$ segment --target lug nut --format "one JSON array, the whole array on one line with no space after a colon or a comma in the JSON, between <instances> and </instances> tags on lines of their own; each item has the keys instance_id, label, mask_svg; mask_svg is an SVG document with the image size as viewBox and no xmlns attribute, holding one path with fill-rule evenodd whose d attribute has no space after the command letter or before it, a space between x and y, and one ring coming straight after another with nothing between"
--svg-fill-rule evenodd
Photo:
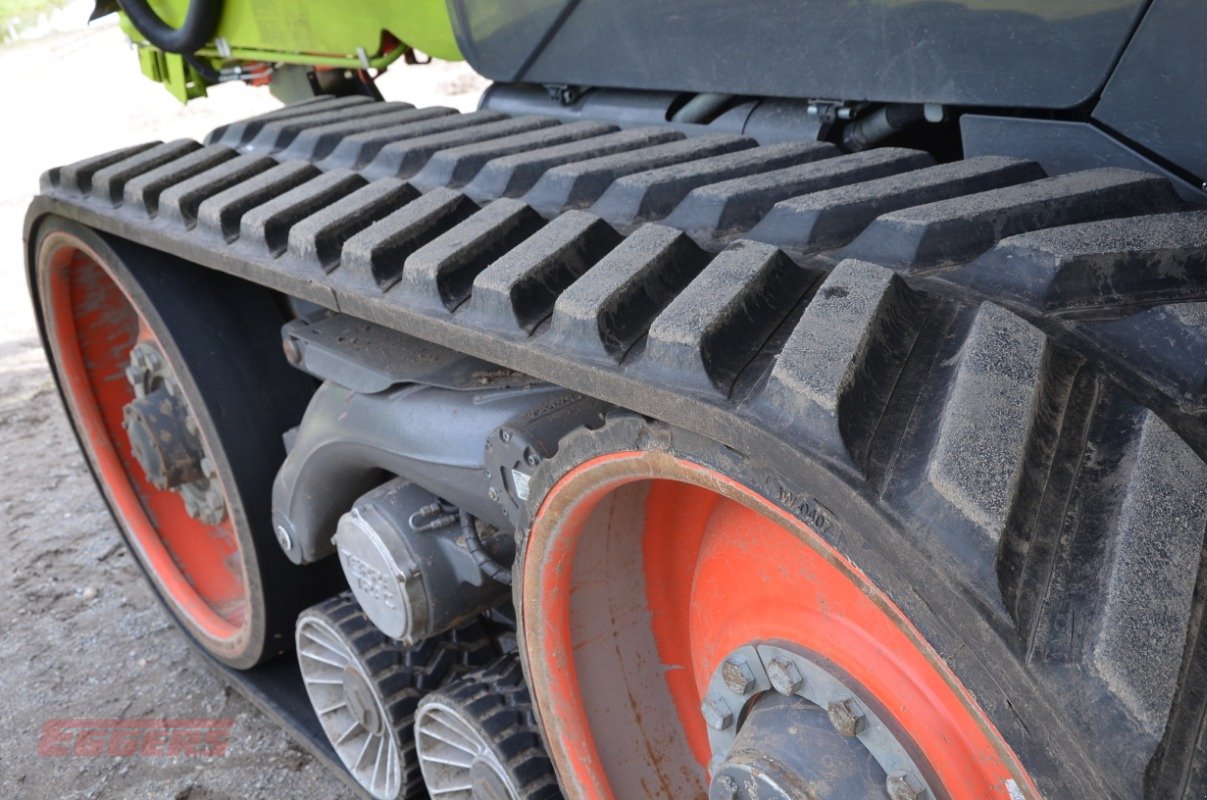
<instances>
[{"instance_id":1,"label":"lug nut","mask_svg":"<svg viewBox=\"0 0 1207 800\"><path fill-rule=\"evenodd\" d=\"M925 792L917 778L907 773L895 773L887 778L887 790L891 800L923 800Z\"/></svg>"},{"instance_id":2,"label":"lug nut","mask_svg":"<svg viewBox=\"0 0 1207 800\"><path fill-rule=\"evenodd\" d=\"M731 724L733 717L731 709L723 698L711 695L701 703L701 712L707 725L714 730L723 730Z\"/></svg>"},{"instance_id":3,"label":"lug nut","mask_svg":"<svg viewBox=\"0 0 1207 800\"><path fill-rule=\"evenodd\" d=\"M775 657L767 664L767 673L773 688L778 692L784 695L792 695L800 691L804 684L804 679L795 663L785 657Z\"/></svg>"},{"instance_id":4,"label":"lug nut","mask_svg":"<svg viewBox=\"0 0 1207 800\"><path fill-rule=\"evenodd\" d=\"M755 678L745 658L734 656L726 660L723 664L721 670L723 680L727 688L735 694L742 696L748 695L755 685Z\"/></svg>"},{"instance_id":5,"label":"lug nut","mask_svg":"<svg viewBox=\"0 0 1207 800\"><path fill-rule=\"evenodd\" d=\"M862 729L864 721L864 714L854 700L850 698L843 698L830 703L827 709L831 723L840 734L850 737L856 736Z\"/></svg>"}]
</instances>

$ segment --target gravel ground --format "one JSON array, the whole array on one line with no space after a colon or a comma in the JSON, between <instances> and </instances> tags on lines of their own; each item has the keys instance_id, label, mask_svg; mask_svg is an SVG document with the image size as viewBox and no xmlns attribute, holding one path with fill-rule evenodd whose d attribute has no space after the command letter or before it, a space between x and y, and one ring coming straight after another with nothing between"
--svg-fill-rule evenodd
<instances>
[{"instance_id":1,"label":"gravel ground","mask_svg":"<svg viewBox=\"0 0 1207 800\"><path fill-rule=\"evenodd\" d=\"M55 393L36 336L25 290L20 242L24 209L44 168L137 141L202 135L214 126L277 106L266 91L226 85L207 98L184 107L138 74L136 61L112 20L82 28L92 3L76 0L53 20L42 38L0 48L0 102L7 120L0 128L0 407L0 549L9 554L10 568L0 573L0 629L4 630L0 653L0 798L25 798L340 798L348 796L337 780L194 656L144 586L89 476ZM38 755L39 736L48 719L115 718L134 720L215 718L234 721L224 757ZM462 65L399 69L381 81L385 96L472 109L485 83Z\"/></svg>"}]
</instances>

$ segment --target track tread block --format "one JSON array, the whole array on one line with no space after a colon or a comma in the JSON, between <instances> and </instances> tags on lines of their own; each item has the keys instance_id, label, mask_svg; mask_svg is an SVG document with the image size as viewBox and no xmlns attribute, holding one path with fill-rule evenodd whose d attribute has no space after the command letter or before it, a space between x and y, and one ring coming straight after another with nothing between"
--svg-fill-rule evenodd
<instances>
[{"instance_id":1,"label":"track tread block","mask_svg":"<svg viewBox=\"0 0 1207 800\"><path fill-rule=\"evenodd\" d=\"M595 122L573 122L549 126L497 138L444 148L434 153L423 168L414 175L413 182L421 189L440 187L459 188L471 182L490 161L515 154L524 154L533 151L601 136L618 130L614 125Z\"/></svg>"},{"instance_id":2,"label":"track tread block","mask_svg":"<svg viewBox=\"0 0 1207 800\"><path fill-rule=\"evenodd\" d=\"M492 327L530 334L549 317L559 295L622 240L621 235L601 219L585 212L570 211L556 217L535 234L501 257L480 273L475 280L466 315Z\"/></svg>"},{"instance_id":3,"label":"track tread block","mask_svg":"<svg viewBox=\"0 0 1207 800\"><path fill-rule=\"evenodd\" d=\"M365 179L359 175L346 170L336 170L320 174L247 211L240 222L240 241L264 247L271 255L278 256L286 251L290 231L294 225L313 214L318 213L365 185Z\"/></svg>"},{"instance_id":4,"label":"track tread block","mask_svg":"<svg viewBox=\"0 0 1207 800\"><path fill-rule=\"evenodd\" d=\"M502 199L489 204L458 225L445 232L407 257L399 289L429 308L441 308L452 311L469 298L475 278L492 263L538 231L546 221L524 202L512 199Z\"/></svg>"},{"instance_id":5,"label":"track tread block","mask_svg":"<svg viewBox=\"0 0 1207 800\"><path fill-rule=\"evenodd\" d=\"M343 168L357 169L368 165L383 147L395 143L445 133L450 133L491 122L509 119L503 113L490 111L478 111L465 114L456 113L454 109L439 108L443 113L430 118L412 122L372 128L343 137L321 164L324 169Z\"/></svg>"},{"instance_id":6,"label":"track tread block","mask_svg":"<svg viewBox=\"0 0 1207 800\"><path fill-rule=\"evenodd\" d=\"M288 232L288 250L290 255L300 261L320 267L325 273L337 268L346 240L418 197L420 192L399 179L388 178L375 181L356 190L296 223Z\"/></svg>"},{"instance_id":7,"label":"track tread block","mask_svg":"<svg viewBox=\"0 0 1207 800\"><path fill-rule=\"evenodd\" d=\"M202 201L198 208L197 215L198 227L229 242L238 237L242 218L247 211L265 203L319 175L319 170L312 165L304 162L286 162L259 173L217 193Z\"/></svg>"},{"instance_id":8,"label":"track tread block","mask_svg":"<svg viewBox=\"0 0 1207 800\"><path fill-rule=\"evenodd\" d=\"M90 196L116 207L122 201L126 184L131 180L146 173L185 156L199 149L201 145L190 139L178 139L148 148L126 158L98 169L91 176Z\"/></svg>"},{"instance_id":9,"label":"track tread block","mask_svg":"<svg viewBox=\"0 0 1207 800\"><path fill-rule=\"evenodd\" d=\"M1106 571L1102 577L1101 609L1090 658L1093 667L1111 691L1116 694L1150 736L1160 738L1175 695L1207 524L1207 465L1155 414L1146 410L1124 487Z\"/></svg>"},{"instance_id":10,"label":"track tread block","mask_svg":"<svg viewBox=\"0 0 1207 800\"><path fill-rule=\"evenodd\" d=\"M523 195L550 169L562 165L622 153L629 153L651 146L684 138L682 133L663 127L652 126L625 130L504 156L490 160L465 188L467 194L480 201L505 197L514 198Z\"/></svg>"},{"instance_id":11,"label":"track tread block","mask_svg":"<svg viewBox=\"0 0 1207 800\"><path fill-rule=\"evenodd\" d=\"M142 206L151 217L157 216L160 195L166 190L210 169L237 157L236 151L224 145L208 145L193 151L182 157L167 163L129 180L125 185L123 203L129 206Z\"/></svg>"},{"instance_id":12,"label":"track tread block","mask_svg":"<svg viewBox=\"0 0 1207 800\"><path fill-rule=\"evenodd\" d=\"M744 411L791 436L814 443L836 463L862 471L871 441L921 326L924 311L917 297L893 271L867 262L848 260L841 262L821 284L783 346L762 390L751 398Z\"/></svg>"},{"instance_id":13,"label":"track tread block","mask_svg":"<svg viewBox=\"0 0 1207 800\"><path fill-rule=\"evenodd\" d=\"M252 139L243 146L244 150L274 153L287 149L300 135L309 130L332 124L346 125L356 121L376 121L387 118L398 110L415 108L411 104L370 101L366 103L346 104L337 108L325 108L302 116L277 118L264 122Z\"/></svg>"},{"instance_id":14,"label":"track tread block","mask_svg":"<svg viewBox=\"0 0 1207 800\"><path fill-rule=\"evenodd\" d=\"M341 274L364 285L374 285L382 292L387 291L401 279L406 261L412 254L476 213L480 208L463 193L449 189L434 189L351 237L344 243L341 259Z\"/></svg>"},{"instance_id":15,"label":"track tread block","mask_svg":"<svg viewBox=\"0 0 1207 800\"><path fill-rule=\"evenodd\" d=\"M375 131L386 127L412 124L457 113L454 109L442 107L415 108L409 104L390 104L391 112L331 122L321 125L307 126L296 135L290 144L276 155L281 161L295 159L319 161L327 156L347 137L367 131Z\"/></svg>"},{"instance_id":16,"label":"track tread block","mask_svg":"<svg viewBox=\"0 0 1207 800\"><path fill-rule=\"evenodd\" d=\"M93 176L97 171L136 156L163 143L159 141L153 141L114 150L62 166L50 168L40 177L40 188L44 193L56 188L77 194L86 195L91 191Z\"/></svg>"},{"instance_id":17,"label":"track tread block","mask_svg":"<svg viewBox=\"0 0 1207 800\"><path fill-rule=\"evenodd\" d=\"M634 151L617 153L551 167L524 196L524 200L542 213L550 216L565 210L586 208L599 199L613 182L626 175L703 159L753 147L757 144L753 139L731 134L708 134L650 146Z\"/></svg>"},{"instance_id":18,"label":"track tread block","mask_svg":"<svg viewBox=\"0 0 1207 800\"><path fill-rule=\"evenodd\" d=\"M370 178L393 176L409 178L422 170L437 153L465 146L507 139L525 133L556 127L561 123L552 118L539 116L522 116L453 129L407 139L383 145L369 164L361 171Z\"/></svg>"},{"instance_id":19,"label":"track tread block","mask_svg":"<svg viewBox=\"0 0 1207 800\"><path fill-rule=\"evenodd\" d=\"M210 132L205 139L206 144L224 144L237 148L250 142L266 124L303 118L373 102L371 98L363 96L333 97L324 97L311 98L293 103L279 109L219 127Z\"/></svg>"},{"instance_id":20,"label":"track tread block","mask_svg":"<svg viewBox=\"0 0 1207 800\"><path fill-rule=\"evenodd\" d=\"M643 355L634 368L643 373L649 371L656 381L701 393L729 395L736 378L819 277L794 263L778 247L740 239L718 254L652 323Z\"/></svg>"},{"instance_id":21,"label":"track tread block","mask_svg":"<svg viewBox=\"0 0 1207 800\"><path fill-rule=\"evenodd\" d=\"M746 149L692 161L670 165L622 176L612 184L588 210L617 226L629 227L666 216L694 189L700 186L757 174L838 155L840 151L831 144L814 142L786 142L777 144Z\"/></svg>"},{"instance_id":22,"label":"track tread block","mask_svg":"<svg viewBox=\"0 0 1207 800\"><path fill-rule=\"evenodd\" d=\"M674 298L708 263L708 255L684 233L666 226L650 224L638 229L563 292L556 301L551 319L549 346L609 362L618 362L646 333L651 323Z\"/></svg>"},{"instance_id":23,"label":"track tread block","mask_svg":"<svg viewBox=\"0 0 1207 800\"><path fill-rule=\"evenodd\" d=\"M924 152L899 148L878 148L859 153L844 155L705 185L692 190L663 223L702 238L719 239L736 234L755 226L778 201L794 196L923 168L934 164L933 159Z\"/></svg>"},{"instance_id":24,"label":"track tread block","mask_svg":"<svg viewBox=\"0 0 1207 800\"><path fill-rule=\"evenodd\" d=\"M976 261L951 272L947 279L984 293L1007 298L1041 312L1065 312L1135 304L1207 298L1207 211L1195 210L1082 223L1017 235L1006 239Z\"/></svg>"},{"instance_id":25,"label":"track tread block","mask_svg":"<svg viewBox=\"0 0 1207 800\"><path fill-rule=\"evenodd\" d=\"M254 155L240 155L162 190L158 200L158 216L191 228L197 221L199 207L205 200L276 166L277 162L270 157Z\"/></svg>"},{"instance_id":26,"label":"track tread block","mask_svg":"<svg viewBox=\"0 0 1207 800\"><path fill-rule=\"evenodd\" d=\"M1166 179L1149 173L1115 168L1104 168L1068 174L895 211L879 217L843 251L843 255L868 260L911 273L946 267L974 259L1005 237L1070 224L1176 209L1182 205Z\"/></svg>"},{"instance_id":27,"label":"track tread block","mask_svg":"<svg viewBox=\"0 0 1207 800\"><path fill-rule=\"evenodd\" d=\"M957 359L955 372L937 427L937 435L925 477L933 489L984 535L983 547L994 554L1004 530L1024 465L1026 450L1042 399L1045 364L1049 349L1047 336L1020 317L996 305L987 302L979 307Z\"/></svg>"},{"instance_id":28,"label":"track tread block","mask_svg":"<svg viewBox=\"0 0 1207 800\"><path fill-rule=\"evenodd\" d=\"M849 243L879 216L897 210L991 190L1045 177L1041 167L1034 162L998 156L983 156L814 192L778 202L760 223L749 232L751 238L797 252L813 252L840 247Z\"/></svg>"}]
</instances>

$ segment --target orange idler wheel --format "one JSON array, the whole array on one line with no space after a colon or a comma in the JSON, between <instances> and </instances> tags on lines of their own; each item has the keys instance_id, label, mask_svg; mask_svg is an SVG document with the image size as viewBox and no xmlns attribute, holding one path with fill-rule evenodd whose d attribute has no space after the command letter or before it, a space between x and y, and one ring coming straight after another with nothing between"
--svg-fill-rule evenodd
<instances>
[{"instance_id":1,"label":"orange idler wheel","mask_svg":"<svg viewBox=\"0 0 1207 800\"><path fill-rule=\"evenodd\" d=\"M967 689L906 616L861 570L799 518L724 471L668 449L641 447L650 437L637 434L594 450L563 446L524 541L518 571L523 656L546 740L567 796L576 800L660 797L721 799L815 797L819 799L868 797L1009 800L1040 797L1019 760Z\"/></svg>"}]
</instances>

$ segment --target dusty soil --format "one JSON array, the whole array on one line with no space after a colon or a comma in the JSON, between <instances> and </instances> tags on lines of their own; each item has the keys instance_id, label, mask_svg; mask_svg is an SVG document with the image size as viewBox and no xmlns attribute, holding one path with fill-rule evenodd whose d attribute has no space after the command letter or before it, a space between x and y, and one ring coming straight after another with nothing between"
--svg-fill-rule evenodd
<instances>
[{"instance_id":1,"label":"dusty soil","mask_svg":"<svg viewBox=\"0 0 1207 800\"><path fill-rule=\"evenodd\" d=\"M48 374L26 299L20 242L23 211L43 169L132 142L202 135L213 126L277 106L267 92L238 86L225 87L185 108L138 74L135 58L112 22L81 28L92 4L76 0L54 22L58 30L38 40L0 48L0 103L7 119L0 127L0 420L0 551L6 552L9 568L0 572L0 688L0 798L32 798L340 798L348 796L338 781L240 696L229 689L191 651L158 606L124 547L80 456ZM132 720L217 718L234 720L225 757L38 755L39 734L47 721L62 718L118 718ZM437 65L394 72L381 83L387 97L473 108L484 83L461 65Z\"/></svg>"}]
</instances>

